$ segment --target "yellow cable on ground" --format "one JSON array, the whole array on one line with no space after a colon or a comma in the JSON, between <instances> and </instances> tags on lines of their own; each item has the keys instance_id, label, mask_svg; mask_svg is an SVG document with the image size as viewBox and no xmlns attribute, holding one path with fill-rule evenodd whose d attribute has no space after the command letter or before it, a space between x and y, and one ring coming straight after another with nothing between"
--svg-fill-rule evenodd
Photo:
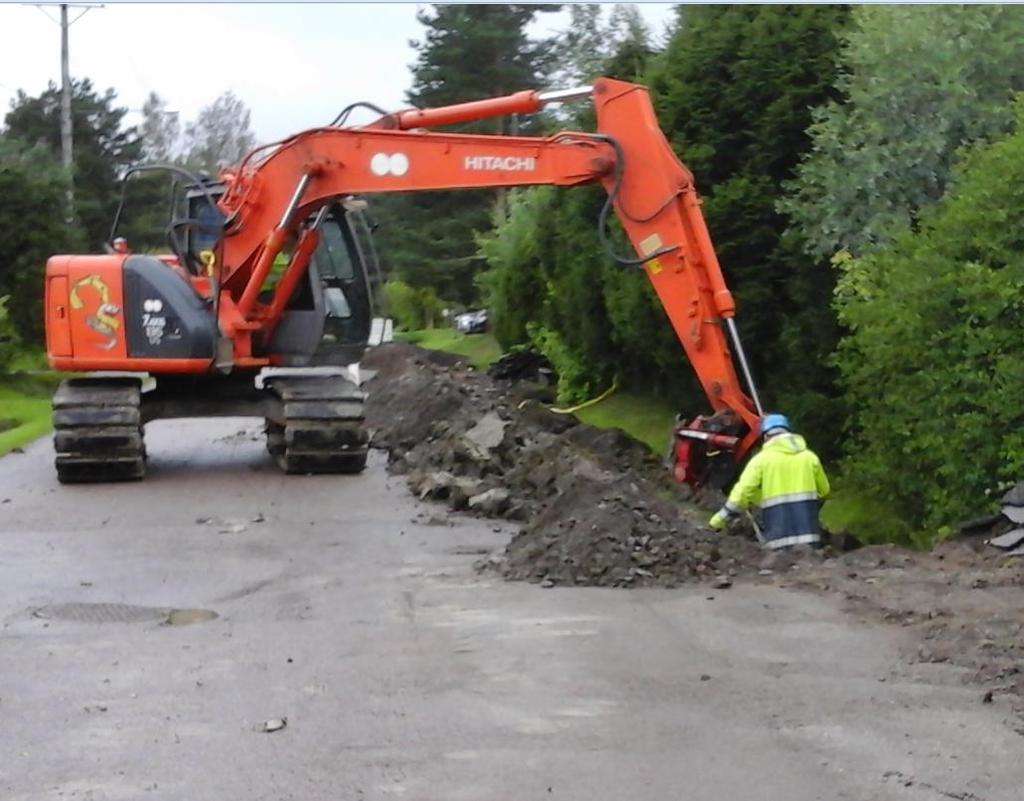
<instances>
[{"instance_id":1,"label":"yellow cable on ground","mask_svg":"<svg viewBox=\"0 0 1024 801\"><path fill-rule=\"evenodd\" d=\"M581 409L594 405L610 397L618 388L617 379L609 389L594 398L568 408L559 408L549 407L549 411L558 414L571 414L576 412Z\"/></svg>"}]
</instances>

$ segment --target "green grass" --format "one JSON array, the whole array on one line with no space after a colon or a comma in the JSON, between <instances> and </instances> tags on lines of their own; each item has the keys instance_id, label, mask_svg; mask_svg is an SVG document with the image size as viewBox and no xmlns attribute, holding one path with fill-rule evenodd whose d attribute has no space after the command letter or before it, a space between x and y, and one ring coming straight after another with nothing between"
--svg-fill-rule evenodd
<instances>
[{"instance_id":1,"label":"green grass","mask_svg":"<svg viewBox=\"0 0 1024 801\"><path fill-rule=\"evenodd\" d=\"M42 348L24 349L15 356L8 369L12 373L17 373L27 371L43 371L48 370L47 360L45 351ZM3 376L0 376L0 383L4 380Z\"/></svg>"},{"instance_id":2,"label":"green grass","mask_svg":"<svg viewBox=\"0 0 1024 801\"><path fill-rule=\"evenodd\" d=\"M828 530L835 532L847 532L866 544L893 543L923 550L932 548L952 533L948 528L935 531L916 529L898 516L895 510L886 506L868 493L845 486L840 476L833 483L833 489L821 512L821 521Z\"/></svg>"},{"instance_id":3,"label":"green grass","mask_svg":"<svg viewBox=\"0 0 1024 801\"><path fill-rule=\"evenodd\" d=\"M477 369L485 369L502 354L501 348L491 334L464 334L449 328L438 328L395 333L395 339L417 345L424 348L448 352L463 356Z\"/></svg>"},{"instance_id":4,"label":"green grass","mask_svg":"<svg viewBox=\"0 0 1024 801\"><path fill-rule=\"evenodd\" d=\"M0 456L47 433L51 428L51 412L50 401L53 390L60 379L54 374L25 375L0 375L0 418L15 422L14 426L0 432Z\"/></svg>"},{"instance_id":5,"label":"green grass","mask_svg":"<svg viewBox=\"0 0 1024 801\"><path fill-rule=\"evenodd\" d=\"M576 414L582 422L601 428L619 428L646 444L657 456L662 456L667 452L676 413L675 406L663 398L620 390L598 404L579 410Z\"/></svg>"}]
</instances>

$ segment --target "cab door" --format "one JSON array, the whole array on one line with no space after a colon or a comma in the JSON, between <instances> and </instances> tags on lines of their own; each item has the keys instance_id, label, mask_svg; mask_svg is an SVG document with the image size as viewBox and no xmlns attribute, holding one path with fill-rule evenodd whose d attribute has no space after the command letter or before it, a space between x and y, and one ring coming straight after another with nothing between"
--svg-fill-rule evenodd
<instances>
[{"instance_id":1,"label":"cab door","mask_svg":"<svg viewBox=\"0 0 1024 801\"><path fill-rule=\"evenodd\" d=\"M358 361L364 352L370 333L373 307L364 254L358 244L347 214L341 206L336 206L322 224L320 242L313 256L313 274L318 275L325 316L323 334L314 357L315 364L348 364Z\"/></svg>"}]
</instances>

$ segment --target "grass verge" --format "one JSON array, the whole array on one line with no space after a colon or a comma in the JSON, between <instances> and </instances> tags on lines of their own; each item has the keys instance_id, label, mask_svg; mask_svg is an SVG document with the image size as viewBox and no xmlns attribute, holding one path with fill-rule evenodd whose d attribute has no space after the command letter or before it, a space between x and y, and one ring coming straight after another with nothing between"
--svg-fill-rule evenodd
<instances>
[{"instance_id":1,"label":"grass verge","mask_svg":"<svg viewBox=\"0 0 1024 801\"><path fill-rule=\"evenodd\" d=\"M583 422L600 428L619 428L644 443L658 456L664 456L668 449L676 412L675 406L667 402L664 398L626 391L619 391L598 404L579 410L575 415Z\"/></svg>"},{"instance_id":2,"label":"grass verge","mask_svg":"<svg viewBox=\"0 0 1024 801\"><path fill-rule=\"evenodd\" d=\"M16 355L7 368L10 373L14 375L25 372L31 372L48 371L48 366L47 359L45 350L38 348L27 348L22 350ZM0 374L0 382L6 381L6 377Z\"/></svg>"},{"instance_id":3,"label":"grass verge","mask_svg":"<svg viewBox=\"0 0 1024 801\"><path fill-rule=\"evenodd\" d=\"M0 418L8 422L0 432L0 456L45 434L51 430L51 411L50 402L53 391L61 377L50 374L27 375L23 374L0 375Z\"/></svg>"},{"instance_id":4,"label":"grass verge","mask_svg":"<svg viewBox=\"0 0 1024 801\"><path fill-rule=\"evenodd\" d=\"M850 533L863 543L868 544L892 543L922 550L929 550L952 533L947 529L933 531L916 529L896 514L894 510L884 505L868 493L845 485L840 477L833 482L834 489L821 511L821 522L830 531Z\"/></svg>"},{"instance_id":5,"label":"grass verge","mask_svg":"<svg viewBox=\"0 0 1024 801\"><path fill-rule=\"evenodd\" d=\"M395 333L395 339L429 349L448 352L463 356L478 370L486 369L491 363L502 355L501 348L491 334L464 334L449 328L427 329Z\"/></svg>"}]
</instances>

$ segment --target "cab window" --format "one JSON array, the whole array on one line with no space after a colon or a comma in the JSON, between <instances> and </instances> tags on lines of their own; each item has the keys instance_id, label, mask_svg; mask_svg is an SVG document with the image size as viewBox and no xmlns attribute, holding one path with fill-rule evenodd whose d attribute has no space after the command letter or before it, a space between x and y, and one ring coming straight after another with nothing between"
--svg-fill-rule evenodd
<instances>
[{"instance_id":1,"label":"cab window","mask_svg":"<svg viewBox=\"0 0 1024 801\"><path fill-rule=\"evenodd\" d=\"M321 279L328 281L332 280L351 281L355 277L355 273L348 241L341 227L333 218L328 218L321 226L319 243L313 257L314 262Z\"/></svg>"}]
</instances>

